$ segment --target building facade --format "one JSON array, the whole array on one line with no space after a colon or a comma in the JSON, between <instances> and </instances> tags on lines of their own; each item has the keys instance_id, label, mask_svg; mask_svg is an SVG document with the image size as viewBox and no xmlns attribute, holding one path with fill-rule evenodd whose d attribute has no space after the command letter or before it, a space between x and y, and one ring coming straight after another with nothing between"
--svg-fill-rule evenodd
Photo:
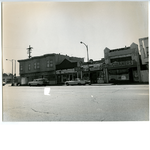
<instances>
[{"instance_id":1,"label":"building facade","mask_svg":"<svg viewBox=\"0 0 150 150\"><path fill-rule=\"evenodd\" d=\"M128 83L137 82L141 82L140 65L139 53L138 49L138 45L134 43L133 43L129 46L131 47L125 47L123 48L110 50L109 48L105 48L104 50L105 64L103 68L104 68L104 75L105 79L104 79L106 83L113 82L123 82Z\"/></svg>"},{"instance_id":2,"label":"building facade","mask_svg":"<svg viewBox=\"0 0 150 150\"><path fill-rule=\"evenodd\" d=\"M149 48L148 41L148 37L145 38L140 38L139 41L140 51L141 55L142 65L146 65L148 69L149 63Z\"/></svg>"},{"instance_id":3,"label":"building facade","mask_svg":"<svg viewBox=\"0 0 150 150\"><path fill-rule=\"evenodd\" d=\"M104 82L104 78L103 67L102 67L105 61L104 62L104 58L100 59L102 60L95 61L91 60L88 62L84 62L86 63L81 64L81 71L82 69L81 76L82 74L81 78L86 80L90 80L92 84L93 83L102 83Z\"/></svg>"},{"instance_id":4,"label":"building facade","mask_svg":"<svg viewBox=\"0 0 150 150\"><path fill-rule=\"evenodd\" d=\"M149 44L148 37L144 37L146 38L140 38L139 41L140 50L141 58L140 56L141 60L141 78L142 82L149 82Z\"/></svg>"},{"instance_id":5,"label":"building facade","mask_svg":"<svg viewBox=\"0 0 150 150\"><path fill-rule=\"evenodd\" d=\"M41 78L46 78L48 79L50 84L57 84L56 67L56 65L61 64L63 60L67 59L67 60L71 59L74 60L78 59L76 60L80 59L76 57L70 57L66 55L56 54L52 53L54 54L48 54L41 56L33 57L29 59L19 60L18 59L19 65L20 76L23 84L25 84L34 79Z\"/></svg>"},{"instance_id":6,"label":"building facade","mask_svg":"<svg viewBox=\"0 0 150 150\"><path fill-rule=\"evenodd\" d=\"M74 80L75 78L79 78L81 77L81 73L79 69L77 69L81 66L79 65L84 62L84 59L83 58L79 58L73 59L71 57L68 61L68 59L64 59L60 64L56 65L56 69L57 81L58 84L63 84L65 81L70 80Z\"/></svg>"}]
</instances>

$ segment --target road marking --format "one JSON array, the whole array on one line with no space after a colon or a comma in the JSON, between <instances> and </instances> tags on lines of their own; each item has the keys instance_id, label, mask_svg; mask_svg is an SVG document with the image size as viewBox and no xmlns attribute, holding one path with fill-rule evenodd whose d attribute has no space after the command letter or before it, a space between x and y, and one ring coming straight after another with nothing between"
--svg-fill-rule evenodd
<instances>
[{"instance_id":1,"label":"road marking","mask_svg":"<svg viewBox=\"0 0 150 150\"><path fill-rule=\"evenodd\" d=\"M49 97L50 93L50 89L51 91L50 87L45 87L44 90L44 95L48 95Z\"/></svg>"}]
</instances>

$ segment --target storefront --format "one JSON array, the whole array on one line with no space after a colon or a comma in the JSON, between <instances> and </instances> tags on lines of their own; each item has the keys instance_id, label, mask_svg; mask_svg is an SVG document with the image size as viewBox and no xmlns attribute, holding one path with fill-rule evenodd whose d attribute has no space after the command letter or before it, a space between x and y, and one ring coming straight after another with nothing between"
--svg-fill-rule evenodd
<instances>
[{"instance_id":1,"label":"storefront","mask_svg":"<svg viewBox=\"0 0 150 150\"><path fill-rule=\"evenodd\" d=\"M137 82L139 81L139 76L137 68L137 64L136 61L132 60L130 61L122 61L115 63L105 64L105 81L110 82L108 83L115 82L124 82L128 83Z\"/></svg>"},{"instance_id":2,"label":"storefront","mask_svg":"<svg viewBox=\"0 0 150 150\"><path fill-rule=\"evenodd\" d=\"M79 77L80 79L81 75L81 71L78 69L76 69L81 67L78 66L78 62L68 61L70 60L65 59L61 64L57 65L56 66L56 72L57 84L63 84L66 82L64 81L70 80L74 80L74 79Z\"/></svg>"},{"instance_id":3,"label":"storefront","mask_svg":"<svg viewBox=\"0 0 150 150\"><path fill-rule=\"evenodd\" d=\"M126 46L122 48L110 50L110 49L106 47L104 50L105 61L104 70L105 81L106 83L113 82L120 82L130 83L137 82L141 82L140 65L139 53L138 49L138 45L134 43L133 43L128 47L126 47Z\"/></svg>"},{"instance_id":4,"label":"storefront","mask_svg":"<svg viewBox=\"0 0 150 150\"><path fill-rule=\"evenodd\" d=\"M96 61L94 62L94 61L88 64L87 63L81 66L82 68L82 79L89 80L92 82L90 83L98 83L103 82L104 78L104 74L102 66L103 62L104 61Z\"/></svg>"},{"instance_id":5,"label":"storefront","mask_svg":"<svg viewBox=\"0 0 150 150\"><path fill-rule=\"evenodd\" d=\"M71 68L73 69L68 69L56 70L57 82L57 84L62 84L66 82L64 81L75 80L73 79L77 78L78 74L76 70L74 69L76 68Z\"/></svg>"}]
</instances>

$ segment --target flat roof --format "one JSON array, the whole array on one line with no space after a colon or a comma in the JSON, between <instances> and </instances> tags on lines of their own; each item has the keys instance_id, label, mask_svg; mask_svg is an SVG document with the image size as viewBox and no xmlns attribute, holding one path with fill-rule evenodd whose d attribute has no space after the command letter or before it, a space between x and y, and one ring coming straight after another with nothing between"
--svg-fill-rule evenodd
<instances>
[{"instance_id":1,"label":"flat roof","mask_svg":"<svg viewBox=\"0 0 150 150\"><path fill-rule=\"evenodd\" d=\"M125 47L123 48L113 49L109 51L112 52L119 51L126 50L130 49L130 47Z\"/></svg>"},{"instance_id":2,"label":"flat roof","mask_svg":"<svg viewBox=\"0 0 150 150\"><path fill-rule=\"evenodd\" d=\"M47 56L58 55L60 54L51 53L53 54L45 54L41 56L35 56L30 58L19 60L18 61L18 62L31 60L37 58L46 57Z\"/></svg>"}]
</instances>

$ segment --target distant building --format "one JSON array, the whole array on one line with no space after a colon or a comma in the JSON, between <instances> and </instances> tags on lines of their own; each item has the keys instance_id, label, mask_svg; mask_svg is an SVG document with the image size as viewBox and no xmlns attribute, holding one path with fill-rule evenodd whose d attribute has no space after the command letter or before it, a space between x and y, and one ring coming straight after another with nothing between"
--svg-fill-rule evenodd
<instances>
[{"instance_id":1,"label":"distant building","mask_svg":"<svg viewBox=\"0 0 150 150\"><path fill-rule=\"evenodd\" d=\"M78 61L83 58L71 57L70 57L66 55L57 54L53 53L54 54L47 54L42 56L38 56L30 58L31 59L18 60L19 64L19 71L20 73L21 81L23 84L27 84L28 82L34 80L32 79L43 78L47 78L50 82L50 84L57 84L56 67L56 65L60 64L64 59Z\"/></svg>"},{"instance_id":2,"label":"distant building","mask_svg":"<svg viewBox=\"0 0 150 150\"><path fill-rule=\"evenodd\" d=\"M3 83L4 81L7 85L7 83L12 83L12 75L8 76L3 76Z\"/></svg>"},{"instance_id":3,"label":"distant building","mask_svg":"<svg viewBox=\"0 0 150 150\"><path fill-rule=\"evenodd\" d=\"M140 50L141 56L140 55L141 61L141 78L142 82L149 82L149 46L148 42L149 44L148 37L144 37L146 38L140 38L139 41Z\"/></svg>"},{"instance_id":4,"label":"distant building","mask_svg":"<svg viewBox=\"0 0 150 150\"><path fill-rule=\"evenodd\" d=\"M110 82L126 82L124 83L131 82L129 83L136 82L141 82L140 64L139 56L138 45L134 43L133 43L129 46L131 47L125 47L123 48L110 50L109 48L105 48L104 51L105 63L104 68L104 72L105 82L109 83Z\"/></svg>"}]
</instances>

